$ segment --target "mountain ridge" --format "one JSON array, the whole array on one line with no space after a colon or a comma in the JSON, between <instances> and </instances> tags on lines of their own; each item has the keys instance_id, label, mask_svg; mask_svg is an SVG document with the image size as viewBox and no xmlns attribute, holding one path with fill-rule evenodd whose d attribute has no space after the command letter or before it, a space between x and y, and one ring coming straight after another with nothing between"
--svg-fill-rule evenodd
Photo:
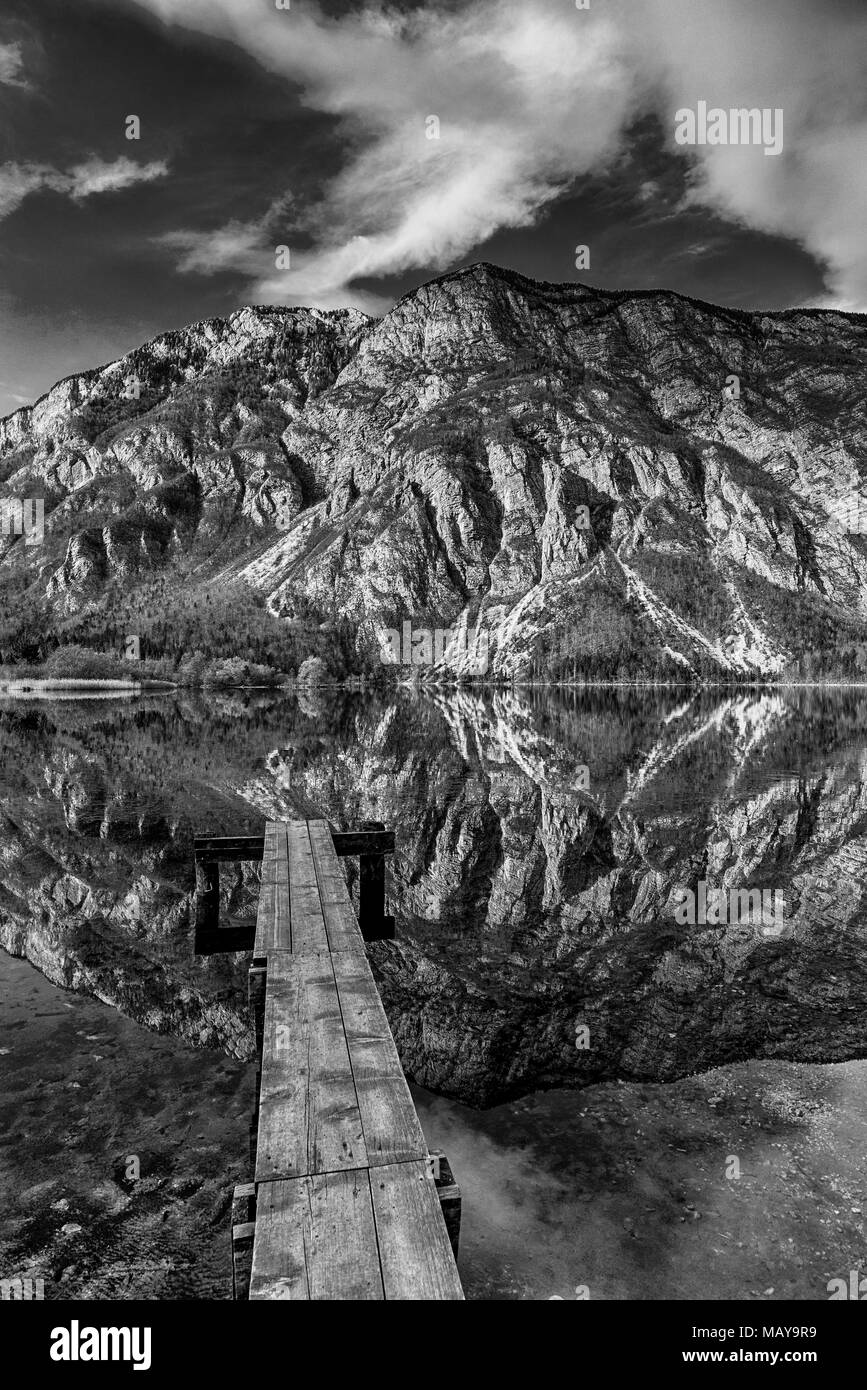
<instances>
[{"instance_id":1,"label":"mountain ridge","mask_svg":"<svg viewBox=\"0 0 867 1390\"><path fill-rule=\"evenodd\" d=\"M867 313L817 306L795 306L783 309L743 309L736 306L724 306L665 287L657 289L608 289L583 282L554 282L542 281L487 261L477 261L457 271L449 271L431 278L400 296L392 308L412 298L422 289L457 279L479 270L493 271L498 276L513 283L553 289L585 290L591 295L614 300L672 298L700 309L729 314L747 320L757 317L785 319L800 316L838 317L846 320L867 321ZM385 315L373 315L350 309L321 310L306 306L287 306L260 304L250 302L225 315L213 315L161 333L136 345L127 352L94 367L68 373L31 402L22 405L0 417L0 426L22 413L32 411L55 390L69 381L82 377L94 377L159 341L209 326L224 325L244 312L282 314L293 308L325 317L355 314L373 324Z\"/></svg>"},{"instance_id":2,"label":"mountain ridge","mask_svg":"<svg viewBox=\"0 0 867 1390\"><path fill-rule=\"evenodd\" d=\"M106 365L62 379L36 402L0 419L0 487L9 495L46 497L45 541L40 548L0 537L0 598L12 594L45 639L31 642L10 610L0 628L0 653L7 664L42 659L58 644L83 638L105 650L120 601L144 586L193 593L189 556L212 584L244 582L278 623L315 628L338 621L354 633L358 669L377 670L382 633L409 618L420 629L446 628L458 637L426 675L469 677L481 667L465 635L483 626L491 676L563 679L860 675L867 671L867 316L826 309L759 311L722 308L669 291L605 291L578 284L550 285L480 261L418 286L377 319L356 311L252 306L164 334ZM177 667L183 653L147 638L156 654ZM343 643L343 675L354 666Z\"/></svg>"}]
</instances>

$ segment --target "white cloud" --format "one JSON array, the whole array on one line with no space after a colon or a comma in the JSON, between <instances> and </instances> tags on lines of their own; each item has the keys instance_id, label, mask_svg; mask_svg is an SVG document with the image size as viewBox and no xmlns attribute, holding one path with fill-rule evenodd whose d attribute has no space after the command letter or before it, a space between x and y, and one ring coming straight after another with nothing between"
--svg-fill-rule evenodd
<instances>
[{"instance_id":1,"label":"white cloud","mask_svg":"<svg viewBox=\"0 0 867 1390\"><path fill-rule=\"evenodd\" d=\"M263 224L259 222L245 223L235 221L209 233L177 231L164 234L159 239L160 243L179 251L178 269L184 272L213 273L227 269L241 270L252 277L261 274L268 250L264 240Z\"/></svg>"},{"instance_id":2,"label":"white cloud","mask_svg":"<svg viewBox=\"0 0 867 1390\"><path fill-rule=\"evenodd\" d=\"M140 183L151 182L168 174L168 165L163 161L155 161L145 164L138 164L126 157L121 157L109 162L93 157L87 161L73 167L66 176L59 176L67 181L65 189L73 199L84 199L97 194L119 191Z\"/></svg>"},{"instance_id":3,"label":"white cloud","mask_svg":"<svg viewBox=\"0 0 867 1390\"><path fill-rule=\"evenodd\" d=\"M348 288L358 277L375 277L417 266L444 267L500 228L528 226L574 177L616 154L622 128L636 107L636 85L617 58L615 30L603 20L588 26L585 14L553 0L529 7L516 0L485 0L464 10L360 11L335 22L307 6L285 12L244 0L141 0L164 20L233 40L268 69L301 86L305 103L343 118L348 158L318 204L295 222L299 231L314 234L316 249L296 252L288 227L281 227L271 212L259 222L227 228L225 236L185 229L174 237L184 270L223 270L233 240L238 246L238 268L252 275L251 296L272 301L314 303L322 307L352 303L370 310L374 300ZM274 249L284 242L292 251L292 270L274 270ZM436 114L440 122L440 140L426 139L426 117ZM564 245L564 268L572 263Z\"/></svg>"},{"instance_id":4,"label":"white cloud","mask_svg":"<svg viewBox=\"0 0 867 1390\"><path fill-rule=\"evenodd\" d=\"M233 264L252 277L254 296L284 302L359 304L352 280L430 266L443 269L501 228L528 226L577 177L616 160L633 116L656 111L668 135L671 155L692 165L690 199L746 227L792 238L824 264L831 301L839 307L867 308L867 161L864 157L867 117L862 55L867 49L867 12L841 0L728 0L609 0L581 12L566 0L465 0L464 8L430 6L407 13L373 7L332 20L311 3L284 11L258 0L129 0L167 22L229 40L300 88L306 104L341 118L347 139L344 166L297 229L314 235L315 249L293 255L291 272L262 271L278 243L292 240L268 217L208 235L185 229L174 237L183 268L207 272ZM676 146L673 139L675 110L702 100L721 106L784 108L786 146L780 158L769 159L757 148ZM425 140L425 117L439 116L441 139Z\"/></svg>"},{"instance_id":5,"label":"white cloud","mask_svg":"<svg viewBox=\"0 0 867 1390\"><path fill-rule=\"evenodd\" d=\"M778 158L765 158L759 148L722 146L679 150L694 166L689 202L699 203L748 228L785 237L800 243L824 266L829 292L825 303L836 308L867 310L867 96L864 55L867 50L867 9L832 0L819 5L810 0L732 0L722 7L713 0L645 0L637 7L624 0L609 0L618 26L632 36L632 67L643 61L658 82L657 108L667 130L674 132L674 112L704 99L710 106L780 108L784 111L784 150Z\"/></svg>"},{"instance_id":6,"label":"white cloud","mask_svg":"<svg viewBox=\"0 0 867 1390\"><path fill-rule=\"evenodd\" d=\"M8 163L0 165L0 219L10 215L30 194L46 189L67 195L74 200L82 200L97 194L121 190L142 182L149 182L168 173L168 165L161 160L140 166L124 156L109 162L95 156L64 173L48 165Z\"/></svg>"},{"instance_id":7,"label":"white cloud","mask_svg":"<svg viewBox=\"0 0 867 1390\"><path fill-rule=\"evenodd\" d=\"M7 163L0 166L0 219L7 217L22 203L27 196L45 185L46 175L52 172L47 166L28 164Z\"/></svg>"},{"instance_id":8,"label":"white cloud","mask_svg":"<svg viewBox=\"0 0 867 1390\"><path fill-rule=\"evenodd\" d=\"M0 85L27 87L28 83L23 76L23 58L22 49L20 43L0 43Z\"/></svg>"}]
</instances>

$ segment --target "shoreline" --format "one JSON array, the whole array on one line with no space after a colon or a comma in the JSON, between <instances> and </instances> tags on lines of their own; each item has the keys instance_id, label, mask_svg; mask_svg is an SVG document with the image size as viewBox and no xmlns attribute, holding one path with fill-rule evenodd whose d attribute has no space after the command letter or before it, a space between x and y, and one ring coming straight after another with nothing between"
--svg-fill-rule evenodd
<instances>
[{"instance_id":1,"label":"shoreline","mask_svg":"<svg viewBox=\"0 0 867 1390\"><path fill-rule=\"evenodd\" d=\"M144 692L163 691L167 692L176 688L169 683L149 680L132 681L96 679L90 680L66 678L22 678L18 680L0 680L0 695L13 696L25 695L33 697L74 694L79 693L83 695L103 693L113 695L125 694L136 695Z\"/></svg>"},{"instance_id":2,"label":"shoreline","mask_svg":"<svg viewBox=\"0 0 867 1390\"><path fill-rule=\"evenodd\" d=\"M350 676L345 682L299 683L291 678L280 684L241 683L228 685L188 684L148 678L136 681L76 678L23 677L17 679L0 677L0 697L47 698L64 695L131 695L196 691L216 693L243 690L260 690L288 693L331 690L352 693L410 691L463 691L500 693L533 690L549 691L616 690L668 690L754 692L781 690L867 690L867 681L782 681L768 680L663 682L647 680L625 681L510 681L435 680L399 681L385 685Z\"/></svg>"}]
</instances>

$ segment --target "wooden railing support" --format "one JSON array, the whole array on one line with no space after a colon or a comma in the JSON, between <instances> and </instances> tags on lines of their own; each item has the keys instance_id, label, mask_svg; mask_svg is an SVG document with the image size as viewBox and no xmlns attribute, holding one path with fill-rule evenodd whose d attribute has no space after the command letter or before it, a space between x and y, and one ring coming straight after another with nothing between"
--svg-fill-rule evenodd
<instances>
[{"instance_id":1,"label":"wooden railing support","mask_svg":"<svg viewBox=\"0 0 867 1390\"><path fill-rule=\"evenodd\" d=\"M264 836L203 836L194 837L196 887L195 954L202 955L219 952L249 949L253 945L252 928L219 928L219 862L261 861L264 853ZM393 940L396 920L385 912L385 854L395 851L395 832L386 830L382 822L368 820L359 830L330 832L337 857L359 856L359 923L364 941ZM261 1047L261 1031L257 1029L257 1046Z\"/></svg>"},{"instance_id":2,"label":"wooden railing support","mask_svg":"<svg viewBox=\"0 0 867 1390\"><path fill-rule=\"evenodd\" d=\"M433 1149L428 1155L441 1208L453 1253L456 1261L458 1257L462 1204L461 1189L456 1183L448 1160L443 1150Z\"/></svg>"},{"instance_id":3,"label":"wooden railing support","mask_svg":"<svg viewBox=\"0 0 867 1390\"><path fill-rule=\"evenodd\" d=\"M248 1300L252 1267L254 1238L255 1234L256 1192L255 1183L236 1185L234 1190L231 1213L232 1260L233 1278L233 1299L237 1301Z\"/></svg>"},{"instance_id":4,"label":"wooden railing support","mask_svg":"<svg viewBox=\"0 0 867 1390\"><path fill-rule=\"evenodd\" d=\"M248 1001L254 1024L257 1057L261 1055L263 1041L265 1001L267 978L267 962L254 959L250 967L248 975Z\"/></svg>"},{"instance_id":5,"label":"wooden railing support","mask_svg":"<svg viewBox=\"0 0 867 1390\"><path fill-rule=\"evenodd\" d=\"M261 861L264 853L264 836L218 836L204 835L194 837L194 854L197 861ZM369 853L385 854L395 852L395 832L386 830L380 822L371 822L378 829L372 830L331 831L337 857L349 857Z\"/></svg>"},{"instance_id":6,"label":"wooden railing support","mask_svg":"<svg viewBox=\"0 0 867 1390\"><path fill-rule=\"evenodd\" d=\"M385 858L383 852L361 852L360 857L359 902L359 925L365 941L394 939L394 917L385 914ZM366 834L373 832L383 832L385 828L381 822L370 821L363 824L362 831Z\"/></svg>"}]
</instances>

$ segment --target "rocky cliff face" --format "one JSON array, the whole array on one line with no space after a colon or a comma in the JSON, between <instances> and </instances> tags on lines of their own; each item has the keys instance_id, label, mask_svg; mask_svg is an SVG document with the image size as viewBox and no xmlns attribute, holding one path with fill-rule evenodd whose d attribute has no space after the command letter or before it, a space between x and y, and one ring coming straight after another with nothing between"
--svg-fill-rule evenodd
<instances>
[{"instance_id":1,"label":"rocky cliff face","mask_svg":"<svg viewBox=\"0 0 867 1390\"><path fill-rule=\"evenodd\" d=\"M355 625L361 645L408 619L417 627L483 634L493 675L527 672L541 653L555 653L560 670L610 674L621 667L669 675L779 672L807 650L841 651L867 636L867 520L867 318L823 311L754 314L717 308L668 293L607 293L573 285L543 285L484 264L421 286L378 321L353 312L252 308L157 339L119 362L63 381L35 405L0 421L0 490L9 497L46 497L46 536L41 547L6 539L0 573L47 593L58 616L79 609L114 581L130 588L196 546L216 578L231 571L262 592L273 612L291 619L304 599ZM454 639L438 663L456 671L474 669L473 643Z\"/></svg>"}]
</instances>

